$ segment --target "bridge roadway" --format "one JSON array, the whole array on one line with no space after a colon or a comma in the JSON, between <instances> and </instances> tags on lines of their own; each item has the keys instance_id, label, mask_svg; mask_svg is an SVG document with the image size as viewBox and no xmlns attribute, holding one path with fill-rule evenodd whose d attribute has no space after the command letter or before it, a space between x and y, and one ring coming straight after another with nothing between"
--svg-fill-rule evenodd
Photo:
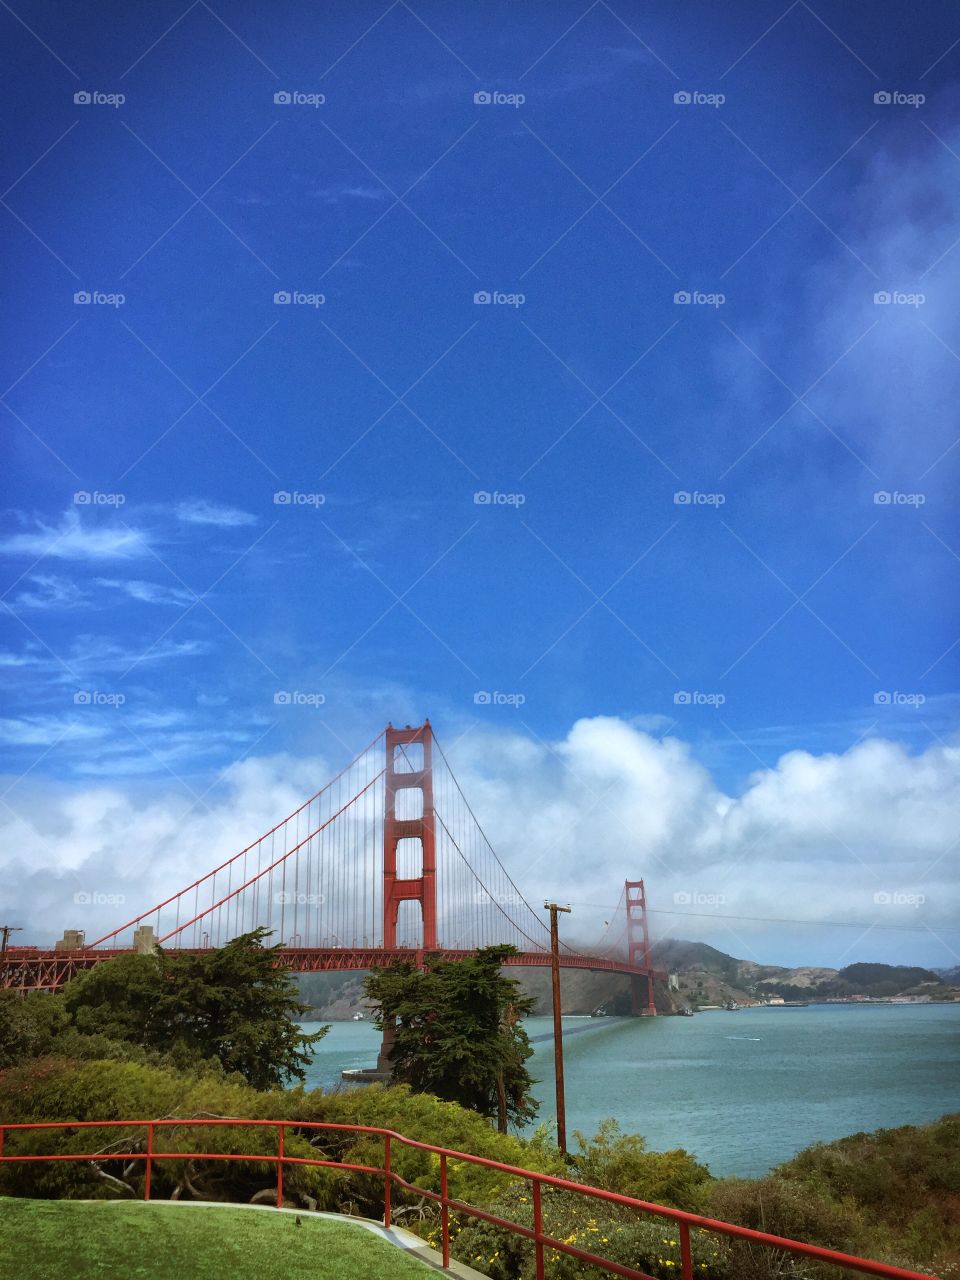
<instances>
[{"instance_id":1,"label":"bridge roadway","mask_svg":"<svg viewBox=\"0 0 960 1280\"><path fill-rule=\"evenodd\" d=\"M23 992L34 990L56 990L78 974L106 960L135 953L134 948L58 950L29 947L9 947L0 964L0 989L11 989ZM429 952L416 948L348 947L285 947L279 952L280 962L297 972L364 971L405 959L419 965L430 955L449 960L457 960L476 953L466 949L440 949ZM560 967L611 972L633 977L645 977L647 970L622 960L572 952L560 952ZM504 963L510 967L549 966L551 957L549 951L529 951L507 957ZM177 948L198 954L211 948ZM653 971L654 978L667 978L666 972Z\"/></svg>"}]
</instances>

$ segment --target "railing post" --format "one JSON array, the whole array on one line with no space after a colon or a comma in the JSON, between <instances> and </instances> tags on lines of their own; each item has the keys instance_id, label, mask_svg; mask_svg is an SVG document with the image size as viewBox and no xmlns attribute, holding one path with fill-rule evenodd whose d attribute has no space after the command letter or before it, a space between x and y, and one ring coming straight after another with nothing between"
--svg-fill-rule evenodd
<instances>
[{"instance_id":1,"label":"railing post","mask_svg":"<svg viewBox=\"0 0 960 1280\"><path fill-rule=\"evenodd\" d=\"M145 1176L144 1199L149 1200L151 1196L152 1164L153 1147L154 1139L154 1127L152 1122L148 1122L147 1127L147 1147Z\"/></svg>"},{"instance_id":2,"label":"railing post","mask_svg":"<svg viewBox=\"0 0 960 1280\"><path fill-rule=\"evenodd\" d=\"M277 1175L277 1207L282 1209L283 1201L283 1175L284 1143L285 1127L282 1121L279 1125Z\"/></svg>"},{"instance_id":3,"label":"railing post","mask_svg":"<svg viewBox=\"0 0 960 1280\"><path fill-rule=\"evenodd\" d=\"M384 1134L384 1174L385 1178L384 1193L384 1224L388 1229L391 1225L391 1139L389 1134Z\"/></svg>"},{"instance_id":4,"label":"railing post","mask_svg":"<svg viewBox=\"0 0 960 1280\"><path fill-rule=\"evenodd\" d=\"M440 1158L441 1215L442 1253L442 1263L444 1268L448 1268L450 1264L449 1229L448 1188L447 1158L445 1153L441 1153Z\"/></svg>"},{"instance_id":5,"label":"railing post","mask_svg":"<svg viewBox=\"0 0 960 1280\"><path fill-rule=\"evenodd\" d=\"M679 1231L681 1254L682 1276L683 1280L692 1280L693 1273L689 1224L685 1221L681 1220L679 1224Z\"/></svg>"},{"instance_id":6,"label":"railing post","mask_svg":"<svg viewBox=\"0 0 960 1280\"><path fill-rule=\"evenodd\" d=\"M541 1192L541 1183L535 1177L532 1181L533 1226L535 1237L535 1246L536 1280L544 1280L544 1260Z\"/></svg>"}]
</instances>

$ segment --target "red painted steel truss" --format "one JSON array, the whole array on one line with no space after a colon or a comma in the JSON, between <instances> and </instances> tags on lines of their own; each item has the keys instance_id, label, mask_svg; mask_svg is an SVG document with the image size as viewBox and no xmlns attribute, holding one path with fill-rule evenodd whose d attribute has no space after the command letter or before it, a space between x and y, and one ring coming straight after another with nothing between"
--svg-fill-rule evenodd
<instances>
[{"instance_id":1,"label":"red painted steel truss","mask_svg":"<svg viewBox=\"0 0 960 1280\"><path fill-rule=\"evenodd\" d=\"M117 956L135 954L132 949L91 949L67 952L24 947L13 947L8 950L0 971L0 989L12 989L21 992L40 990L55 991L82 972ZM295 972L366 971L405 959L420 967L429 956L451 960L461 959L474 953L468 950L442 949L428 952L422 949L400 948L282 948L278 961ZM571 953L561 953L561 967L611 972L634 977L644 977L648 971L643 967L606 957ZM550 965L550 953L530 951L505 958L505 965L519 967L537 967ZM183 948L192 951L206 950L202 948Z\"/></svg>"}]
</instances>

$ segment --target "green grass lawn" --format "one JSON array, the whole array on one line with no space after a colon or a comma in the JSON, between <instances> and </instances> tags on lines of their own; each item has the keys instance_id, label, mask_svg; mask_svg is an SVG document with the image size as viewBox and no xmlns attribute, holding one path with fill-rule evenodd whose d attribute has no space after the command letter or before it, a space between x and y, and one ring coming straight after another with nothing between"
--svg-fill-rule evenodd
<instances>
[{"instance_id":1,"label":"green grass lawn","mask_svg":"<svg viewBox=\"0 0 960 1280\"><path fill-rule=\"evenodd\" d=\"M360 1226L302 1215L299 1228L293 1215L222 1207L177 1207L135 1202L73 1202L1 1198L0 1203L0 1256L4 1275L32 1280L85 1280L89 1277L149 1277L153 1280L325 1280L426 1280L433 1270Z\"/></svg>"}]
</instances>

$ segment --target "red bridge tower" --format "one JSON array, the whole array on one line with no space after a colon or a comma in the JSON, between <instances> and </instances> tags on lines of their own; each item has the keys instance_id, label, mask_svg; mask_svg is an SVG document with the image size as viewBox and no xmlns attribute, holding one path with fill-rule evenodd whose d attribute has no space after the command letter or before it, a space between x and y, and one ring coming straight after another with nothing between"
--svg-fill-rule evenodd
<instances>
[{"instance_id":1,"label":"red bridge tower","mask_svg":"<svg viewBox=\"0 0 960 1280\"><path fill-rule=\"evenodd\" d=\"M654 997L654 972L650 957L649 935L644 884L642 879L638 881L625 881L625 898L627 927L628 963L644 969L645 988L645 1003L640 986L641 980L637 975L631 978L632 1005L634 1016L656 1016Z\"/></svg>"},{"instance_id":2,"label":"red bridge tower","mask_svg":"<svg viewBox=\"0 0 960 1280\"><path fill-rule=\"evenodd\" d=\"M432 752L432 730L428 720L422 726L402 729L387 726L384 826L383 946L388 949L397 947L397 926L400 903L406 899L420 902L422 920L422 949L428 951L437 949L435 826L433 796ZM419 840L421 855L419 877L400 878L397 874L398 843L405 839ZM422 799L420 816L400 819L396 815L397 792L419 789ZM413 747L417 755L422 749L422 767L418 767L407 747Z\"/></svg>"}]
</instances>

